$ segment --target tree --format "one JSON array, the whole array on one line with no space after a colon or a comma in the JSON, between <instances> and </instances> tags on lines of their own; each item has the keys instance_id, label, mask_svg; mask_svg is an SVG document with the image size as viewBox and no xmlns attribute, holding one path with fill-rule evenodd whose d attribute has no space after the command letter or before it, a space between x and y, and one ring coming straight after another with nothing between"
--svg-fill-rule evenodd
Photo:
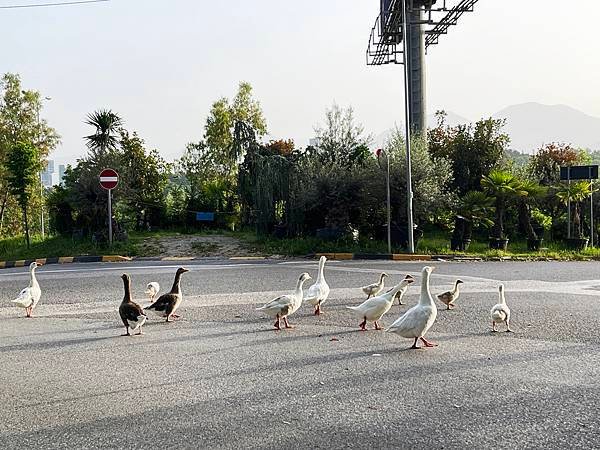
<instances>
[{"instance_id":1,"label":"tree","mask_svg":"<svg viewBox=\"0 0 600 450\"><path fill-rule=\"evenodd\" d=\"M325 124L316 126L314 131L317 139L317 145L312 149L312 153L316 154L324 163L331 164L336 164L342 167L351 167L355 165L362 165L368 158L372 156L368 146L372 140L372 136L364 134L364 128L361 124L356 122L352 106L344 109L334 103L331 108L326 110L325 119Z\"/></svg>"},{"instance_id":2,"label":"tree","mask_svg":"<svg viewBox=\"0 0 600 450\"><path fill-rule=\"evenodd\" d=\"M30 239L28 215L28 207L32 193L32 189L36 184L37 174L41 167L37 149L30 144L22 143L18 143L10 154L7 162L8 174L8 183L11 193L16 197L22 212L27 245L28 249L30 246Z\"/></svg>"},{"instance_id":3,"label":"tree","mask_svg":"<svg viewBox=\"0 0 600 450\"><path fill-rule=\"evenodd\" d=\"M521 189L521 185L517 179L510 172L497 170L493 170L488 176L484 176L481 180L481 185L486 193L495 199L495 218L494 225L492 229L492 236L497 239L505 239L504 228L504 216L508 201L518 197L527 195L527 192Z\"/></svg>"},{"instance_id":4,"label":"tree","mask_svg":"<svg viewBox=\"0 0 600 450\"><path fill-rule=\"evenodd\" d=\"M47 156L56 146L61 139L54 129L47 124L46 120L39 117L43 106L40 92L23 89L19 75L7 73L0 79L0 90L2 94L0 98L0 233L4 225L7 211L11 211L12 205L20 209L15 199L11 198L8 182L8 172L7 163L11 153L20 142L30 143L37 148L38 162L41 167ZM40 205L42 200L39 193L40 181L36 178L35 183L38 188L32 190L30 201L31 206Z\"/></svg>"},{"instance_id":5,"label":"tree","mask_svg":"<svg viewBox=\"0 0 600 450\"><path fill-rule=\"evenodd\" d=\"M519 180L519 189L523 194L518 197L518 213L520 226L525 232L529 240L537 240L538 236L532 225L532 215L531 210L536 201L540 200L547 192L547 189L536 182L531 180L523 179L525 180Z\"/></svg>"},{"instance_id":6,"label":"tree","mask_svg":"<svg viewBox=\"0 0 600 450\"><path fill-rule=\"evenodd\" d=\"M95 133L85 137L86 143L90 151L93 156L115 150L119 142L119 136L123 126L123 120L115 113L110 110L102 109L89 114L88 115L85 123L95 128Z\"/></svg>"},{"instance_id":7,"label":"tree","mask_svg":"<svg viewBox=\"0 0 600 450\"><path fill-rule=\"evenodd\" d=\"M545 145L541 148L531 157L529 165L529 171L534 179L536 179L540 184L548 186L556 184L560 181L560 166L572 166L589 162L591 159L589 154L583 150L577 149L568 144L560 143L550 143Z\"/></svg>"},{"instance_id":8,"label":"tree","mask_svg":"<svg viewBox=\"0 0 600 450\"><path fill-rule=\"evenodd\" d=\"M559 199L566 205L570 199L573 206L572 211L572 222L578 238L583 238L583 223L581 215L581 210L582 202L592 194L592 191L589 182L585 181L579 181L577 182L573 182L569 184L564 183L560 185L558 192L556 194Z\"/></svg>"},{"instance_id":9,"label":"tree","mask_svg":"<svg viewBox=\"0 0 600 450\"><path fill-rule=\"evenodd\" d=\"M429 130L428 135L429 150L435 159L441 157L451 161L453 174L452 189L460 196L469 191L481 189L480 181L483 176L487 175L501 163L510 140L508 135L502 131L505 124L504 120L490 118L478 121L474 124L462 125L452 127L445 125L445 113L441 111L437 113L438 123L436 127Z\"/></svg>"},{"instance_id":10,"label":"tree","mask_svg":"<svg viewBox=\"0 0 600 450\"><path fill-rule=\"evenodd\" d=\"M136 228L141 229L146 229L151 226L155 226L160 223L161 215L166 208L164 200L164 193L168 180L168 165L156 150L146 152L143 141L134 131L131 135L125 130L121 130L120 146L121 154L121 169L123 182L122 197L135 218Z\"/></svg>"},{"instance_id":11,"label":"tree","mask_svg":"<svg viewBox=\"0 0 600 450\"><path fill-rule=\"evenodd\" d=\"M461 242L471 239L473 227L480 224L487 227L493 225L493 222L489 219L494 209L493 207L494 199L488 196L485 192L479 191L469 191L459 200L456 212L455 225L452 238L456 240L458 248L465 244Z\"/></svg>"},{"instance_id":12,"label":"tree","mask_svg":"<svg viewBox=\"0 0 600 450\"><path fill-rule=\"evenodd\" d=\"M244 155L240 152L240 148L234 144L234 135L236 124L240 122L245 124L252 129L256 137L260 138L267 133L267 127L260 104L252 95L252 86L246 82L240 82L237 93L232 101L224 97L213 103L211 110L206 121L204 140L213 168L224 176L235 175L238 163Z\"/></svg>"}]
</instances>

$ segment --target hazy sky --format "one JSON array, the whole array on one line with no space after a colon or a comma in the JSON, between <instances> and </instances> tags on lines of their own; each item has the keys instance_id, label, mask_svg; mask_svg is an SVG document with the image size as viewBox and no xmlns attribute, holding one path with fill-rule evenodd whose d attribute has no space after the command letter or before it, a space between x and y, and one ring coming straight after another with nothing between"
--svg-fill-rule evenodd
<instances>
[{"instance_id":1,"label":"hazy sky","mask_svg":"<svg viewBox=\"0 0 600 450\"><path fill-rule=\"evenodd\" d=\"M138 131L150 147L158 148L169 160L181 155L186 142L201 139L206 115L212 102L222 96L232 96L240 80L250 81L262 105L272 138L293 138L299 146L305 146L315 124L322 120L324 109L335 101L342 106L351 105L368 131L378 134L403 120L402 66L366 67L365 52L370 31L378 12L379 0L114 0L93 5L9 10L0 8L0 72L20 72L25 86L52 97L43 114L63 137L63 143L53 156L57 161L72 160L86 151L81 137L92 132L83 122L87 113L99 108L111 108L124 118L128 129ZM567 104L591 115L600 116L600 65L597 20L600 15L600 0L479 0L474 13L468 14L428 54L428 108L431 112L443 108L472 119L490 115L508 105L530 101ZM0 6L38 3L34 0L0 0Z\"/></svg>"}]
</instances>

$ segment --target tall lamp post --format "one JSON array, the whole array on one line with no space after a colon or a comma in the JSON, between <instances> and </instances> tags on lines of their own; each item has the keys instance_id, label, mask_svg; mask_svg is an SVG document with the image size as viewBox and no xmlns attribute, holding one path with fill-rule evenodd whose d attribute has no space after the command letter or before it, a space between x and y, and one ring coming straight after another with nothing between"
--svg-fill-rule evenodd
<instances>
[{"instance_id":1,"label":"tall lamp post","mask_svg":"<svg viewBox=\"0 0 600 450\"><path fill-rule=\"evenodd\" d=\"M40 180L40 184L41 206L40 210L41 226L41 235L43 241L45 238L45 230L44 207L44 194L43 173L41 169L39 174ZM38 137L38 150L41 145L41 127L40 112L41 106L43 101L50 101L52 97L43 97L41 100L40 105L37 109L37 115Z\"/></svg>"},{"instance_id":2,"label":"tall lamp post","mask_svg":"<svg viewBox=\"0 0 600 450\"><path fill-rule=\"evenodd\" d=\"M382 149L377 149L376 153L378 160L384 155L386 159L386 180L387 202L387 235L388 253L391 254L392 253L391 246L391 206L390 183L390 163L388 154ZM381 161L380 164L381 167Z\"/></svg>"},{"instance_id":3,"label":"tall lamp post","mask_svg":"<svg viewBox=\"0 0 600 450\"><path fill-rule=\"evenodd\" d=\"M409 5L406 0L402 0L403 12L403 28L404 36L403 40L404 64L405 117L406 151L406 171L407 193L407 218L408 250L410 254L415 253L414 238L413 203L412 180L411 157L411 136L410 113L410 97L409 74L411 69L410 64L410 59L408 56L408 38L411 32L409 28L411 25L408 17L410 12Z\"/></svg>"}]
</instances>

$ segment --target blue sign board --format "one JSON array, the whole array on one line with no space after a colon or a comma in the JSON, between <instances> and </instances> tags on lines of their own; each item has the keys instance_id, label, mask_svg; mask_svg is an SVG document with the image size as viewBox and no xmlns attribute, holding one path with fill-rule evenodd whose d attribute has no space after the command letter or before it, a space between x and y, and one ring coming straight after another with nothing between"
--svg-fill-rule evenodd
<instances>
[{"instance_id":1,"label":"blue sign board","mask_svg":"<svg viewBox=\"0 0 600 450\"><path fill-rule=\"evenodd\" d=\"M215 220L215 213L213 212L197 212L196 215L196 220L199 221L204 221L211 222Z\"/></svg>"}]
</instances>

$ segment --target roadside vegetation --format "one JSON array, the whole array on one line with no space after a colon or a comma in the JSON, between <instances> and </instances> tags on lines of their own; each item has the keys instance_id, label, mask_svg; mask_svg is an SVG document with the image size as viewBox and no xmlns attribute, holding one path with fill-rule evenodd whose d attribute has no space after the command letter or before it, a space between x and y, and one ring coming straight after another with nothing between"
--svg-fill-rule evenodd
<instances>
[{"instance_id":1,"label":"roadside vegetation","mask_svg":"<svg viewBox=\"0 0 600 450\"><path fill-rule=\"evenodd\" d=\"M161 251L148 242L168 235L197 236L214 232L239 239L263 254L304 255L319 252L387 253L385 158L389 158L393 252L404 252L407 242L405 144L402 131L393 130L381 152L372 152L373 138L356 120L352 109L333 104L315 127L313 144L301 149L284 137L272 140L260 105L248 83L241 82L232 98L216 99L208 113L201 139L188 144L178 161L164 161L158 149L149 149L141 136L127 128L127 120L108 108L90 112L84 119L90 132L82 141L82 157L68 169L60 185L41 190L38 172L61 139L43 117L43 94L23 88L19 75L5 74L0 84L0 260L99 253L143 256ZM585 249L592 231L598 236L598 220L590 221L589 198L595 188L586 182L561 183L559 167L593 163L600 161L600 153L572 147L567 143L547 143L530 157L512 149L502 120L489 118L470 124L448 126L441 111L436 125L424 136L416 136L412 145L412 171L417 252L432 254L464 254L485 257L514 256L570 258L596 256L596 249ZM115 244L108 249L107 193L98 184L99 172L108 166L120 173L120 185L113 191L113 225ZM217 243L196 240L190 248L201 255L219 252ZM40 239L42 205L45 212L46 240ZM567 223L571 222L571 237L567 236ZM572 215L566 215L569 201Z\"/></svg>"}]
</instances>

